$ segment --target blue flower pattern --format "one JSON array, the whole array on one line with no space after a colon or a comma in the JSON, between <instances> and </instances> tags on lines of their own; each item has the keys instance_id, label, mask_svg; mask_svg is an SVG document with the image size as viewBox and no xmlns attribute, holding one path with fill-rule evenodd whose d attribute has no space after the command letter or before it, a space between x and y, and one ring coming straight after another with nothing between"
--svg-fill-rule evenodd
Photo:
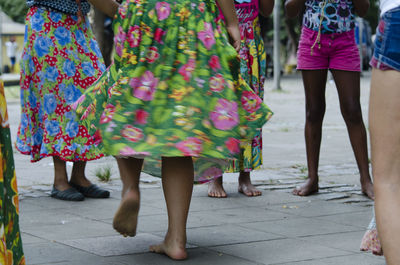
<instances>
[{"instance_id":1,"label":"blue flower pattern","mask_svg":"<svg viewBox=\"0 0 400 265\"><path fill-rule=\"evenodd\" d=\"M57 39L60 45L63 46L67 44L71 41L71 33L64 27L59 27L55 30L54 35Z\"/></svg>"},{"instance_id":2,"label":"blue flower pattern","mask_svg":"<svg viewBox=\"0 0 400 265\"><path fill-rule=\"evenodd\" d=\"M46 70L45 74L45 78L49 81L52 82L56 82L59 75L58 71L56 67L48 67Z\"/></svg>"},{"instance_id":3,"label":"blue flower pattern","mask_svg":"<svg viewBox=\"0 0 400 265\"><path fill-rule=\"evenodd\" d=\"M54 120L46 120L45 123L45 128L49 135L52 136L56 136L59 132L60 131L59 122Z\"/></svg>"},{"instance_id":4,"label":"blue flower pattern","mask_svg":"<svg viewBox=\"0 0 400 265\"><path fill-rule=\"evenodd\" d=\"M63 66L63 69L67 75L67 76L72 77L75 75L76 69L74 62L70 60L66 60Z\"/></svg>"},{"instance_id":5,"label":"blue flower pattern","mask_svg":"<svg viewBox=\"0 0 400 265\"><path fill-rule=\"evenodd\" d=\"M36 39L34 46L36 52L38 56L38 57L42 57L48 54L49 53L49 49L52 44L51 39L46 37L40 36Z\"/></svg>"},{"instance_id":6,"label":"blue flower pattern","mask_svg":"<svg viewBox=\"0 0 400 265\"><path fill-rule=\"evenodd\" d=\"M73 121L68 122L66 127L66 131L69 136L72 137L76 137L79 131L79 126L78 122L71 120Z\"/></svg>"},{"instance_id":7,"label":"blue flower pattern","mask_svg":"<svg viewBox=\"0 0 400 265\"><path fill-rule=\"evenodd\" d=\"M50 18L53 22L57 23L61 20L62 16L59 12L50 12Z\"/></svg>"},{"instance_id":8,"label":"blue flower pattern","mask_svg":"<svg viewBox=\"0 0 400 265\"><path fill-rule=\"evenodd\" d=\"M83 62L82 65L82 69L84 74L87 76L91 77L95 75L95 70L91 63L89 62Z\"/></svg>"},{"instance_id":9,"label":"blue flower pattern","mask_svg":"<svg viewBox=\"0 0 400 265\"><path fill-rule=\"evenodd\" d=\"M56 95L51 94L47 94L45 95L44 96L44 108L47 114L52 114L55 110L57 106L57 102L55 96Z\"/></svg>"},{"instance_id":10,"label":"blue flower pattern","mask_svg":"<svg viewBox=\"0 0 400 265\"><path fill-rule=\"evenodd\" d=\"M42 16L40 11L39 11L33 15L30 20L31 25L32 29L38 31L42 30L44 24L44 20Z\"/></svg>"},{"instance_id":11,"label":"blue flower pattern","mask_svg":"<svg viewBox=\"0 0 400 265\"><path fill-rule=\"evenodd\" d=\"M77 87L72 84L68 84L70 85L60 85L60 89L63 93L64 94L64 98L67 104L72 104L77 100L78 100L82 93L81 92Z\"/></svg>"}]
</instances>

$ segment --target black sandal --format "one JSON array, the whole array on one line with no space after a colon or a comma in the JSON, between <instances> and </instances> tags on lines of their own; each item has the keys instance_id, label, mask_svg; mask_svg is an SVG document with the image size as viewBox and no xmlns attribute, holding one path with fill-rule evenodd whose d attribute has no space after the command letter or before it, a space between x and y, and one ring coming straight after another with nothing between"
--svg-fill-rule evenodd
<instances>
[{"instance_id":1,"label":"black sandal","mask_svg":"<svg viewBox=\"0 0 400 265\"><path fill-rule=\"evenodd\" d=\"M71 201L83 201L85 196L76 189L72 187L66 190L62 191L61 191L57 189L53 186L53 188L50 196L57 199Z\"/></svg>"},{"instance_id":2,"label":"black sandal","mask_svg":"<svg viewBox=\"0 0 400 265\"><path fill-rule=\"evenodd\" d=\"M86 187L75 184L70 182L69 184L86 197L95 198L109 198L110 196L110 192L107 190L101 188L94 184L89 185L91 186Z\"/></svg>"}]
</instances>

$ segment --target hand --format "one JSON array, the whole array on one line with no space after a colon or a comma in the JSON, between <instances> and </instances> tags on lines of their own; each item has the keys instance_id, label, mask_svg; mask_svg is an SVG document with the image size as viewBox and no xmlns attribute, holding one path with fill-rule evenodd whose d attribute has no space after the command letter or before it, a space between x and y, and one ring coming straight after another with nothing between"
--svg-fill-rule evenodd
<instances>
[{"instance_id":1,"label":"hand","mask_svg":"<svg viewBox=\"0 0 400 265\"><path fill-rule=\"evenodd\" d=\"M235 26L227 26L227 31L229 35L229 40L231 44L235 49L238 53L240 49L241 39L240 33L238 25L233 25Z\"/></svg>"}]
</instances>

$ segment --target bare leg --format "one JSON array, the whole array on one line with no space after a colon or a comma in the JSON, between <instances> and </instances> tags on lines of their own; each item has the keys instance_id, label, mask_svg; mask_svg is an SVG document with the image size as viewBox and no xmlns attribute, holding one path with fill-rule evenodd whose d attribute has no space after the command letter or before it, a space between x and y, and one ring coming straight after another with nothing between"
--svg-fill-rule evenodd
<instances>
[{"instance_id":1,"label":"bare leg","mask_svg":"<svg viewBox=\"0 0 400 265\"><path fill-rule=\"evenodd\" d=\"M60 157L53 156L54 170L54 187L58 190L63 191L68 189L72 187L68 184L68 178L66 168L66 162L59 158Z\"/></svg>"},{"instance_id":2,"label":"bare leg","mask_svg":"<svg viewBox=\"0 0 400 265\"><path fill-rule=\"evenodd\" d=\"M332 72L337 88L339 96L341 111L346 124L351 143L355 156L360 174L360 180L362 188L362 192L371 199L374 200L373 186L369 172L368 152L367 145L366 129L365 128L362 117L362 113L360 103L360 73L348 71L332 70Z\"/></svg>"},{"instance_id":3,"label":"bare leg","mask_svg":"<svg viewBox=\"0 0 400 265\"><path fill-rule=\"evenodd\" d=\"M325 112L326 105L325 104L325 91L327 75L327 69L322 70L303 70L302 73L303 81L305 89L306 107L306 113L305 136L307 158L308 170L308 179L303 185L294 189L293 194L301 196L306 196L318 192L318 169L320 148L322 133L322 124Z\"/></svg>"},{"instance_id":4,"label":"bare leg","mask_svg":"<svg viewBox=\"0 0 400 265\"><path fill-rule=\"evenodd\" d=\"M223 187L223 176L217 178L215 178L211 181L208 184L208 195L209 197L220 198L226 198L227 196L227 195Z\"/></svg>"},{"instance_id":5,"label":"bare leg","mask_svg":"<svg viewBox=\"0 0 400 265\"><path fill-rule=\"evenodd\" d=\"M245 194L245 195L250 197L253 196L259 196L263 193L261 191L257 189L254 185L252 185L250 177L250 172L246 172L242 171L239 176L239 181L238 179L239 184L238 191L241 193Z\"/></svg>"},{"instance_id":6,"label":"bare leg","mask_svg":"<svg viewBox=\"0 0 400 265\"><path fill-rule=\"evenodd\" d=\"M86 162L84 161L80 161L78 162L74 162L70 181L74 184L85 187L87 187L91 185L91 182L86 178L85 173Z\"/></svg>"},{"instance_id":7,"label":"bare leg","mask_svg":"<svg viewBox=\"0 0 400 265\"><path fill-rule=\"evenodd\" d=\"M140 197L139 182L141 170L142 169L143 159L129 158L117 158L118 168L119 166L120 175L123 185L121 202L119 207L114 217L113 221L113 225L114 229L120 233L125 236L135 236L136 234L137 220L140 203Z\"/></svg>"},{"instance_id":8,"label":"bare leg","mask_svg":"<svg viewBox=\"0 0 400 265\"><path fill-rule=\"evenodd\" d=\"M168 215L168 229L164 241L158 245L150 246L150 251L165 254L172 259L181 260L187 258L186 245L186 226L188 214L192 193L194 176L192 157L164 157L162 161L162 180L165 200L166 200Z\"/></svg>"},{"instance_id":9,"label":"bare leg","mask_svg":"<svg viewBox=\"0 0 400 265\"><path fill-rule=\"evenodd\" d=\"M373 69L372 75L370 101L369 118L371 142L372 165L374 180L374 189L376 198L375 203L375 211L379 236L384 254L388 265L396 265L400 264L400 254L399 250L400 242L400 150L400 92L399 88L400 80L400 73L395 71L384 71Z\"/></svg>"}]
</instances>

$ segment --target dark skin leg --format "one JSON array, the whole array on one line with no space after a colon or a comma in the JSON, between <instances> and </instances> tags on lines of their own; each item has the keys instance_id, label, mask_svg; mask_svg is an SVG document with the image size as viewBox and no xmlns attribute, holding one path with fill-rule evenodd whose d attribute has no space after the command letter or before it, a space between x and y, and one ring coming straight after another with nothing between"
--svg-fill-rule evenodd
<instances>
[{"instance_id":1,"label":"dark skin leg","mask_svg":"<svg viewBox=\"0 0 400 265\"><path fill-rule=\"evenodd\" d=\"M239 176L238 183L239 181L238 191L249 197L258 196L259 196L263 193L255 187L251 182L250 176L250 172L245 172L241 171Z\"/></svg>"},{"instance_id":2,"label":"dark skin leg","mask_svg":"<svg viewBox=\"0 0 400 265\"><path fill-rule=\"evenodd\" d=\"M71 188L71 187L68 182L68 177L66 169L66 162L59 158L60 157L53 156L54 168L54 184L55 188L61 191L67 190L67 189Z\"/></svg>"},{"instance_id":3,"label":"dark skin leg","mask_svg":"<svg viewBox=\"0 0 400 265\"><path fill-rule=\"evenodd\" d=\"M68 182L68 177L66 167L66 162L58 157L54 156L53 158L54 166L54 184L55 188L61 191L67 190L71 187ZM71 182L78 185L86 187L90 186L91 182L86 178L85 174L85 170L86 162L82 161L74 162L71 177Z\"/></svg>"},{"instance_id":4,"label":"dark skin leg","mask_svg":"<svg viewBox=\"0 0 400 265\"><path fill-rule=\"evenodd\" d=\"M227 196L227 194L223 187L223 176L216 178L209 182L208 185L208 195L209 197L218 198L226 198Z\"/></svg>"},{"instance_id":5,"label":"dark skin leg","mask_svg":"<svg viewBox=\"0 0 400 265\"><path fill-rule=\"evenodd\" d=\"M86 178L85 173L86 161L79 161L73 163L73 167L72 171L71 178L70 182L82 186L87 187L91 185L91 182Z\"/></svg>"},{"instance_id":6,"label":"dark skin leg","mask_svg":"<svg viewBox=\"0 0 400 265\"><path fill-rule=\"evenodd\" d=\"M259 196L263 193L255 187L251 182L250 176L250 172L245 172L241 171L238 180L238 192L242 193L248 197ZM228 197L223 187L223 177L221 176L209 182L208 191L208 195L209 197L220 198L224 198Z\"/></svg>"},{"instance_id":7,"label":"dark skin leg","mask_svg":"<svg viewBox=\"0 0 400 265\"><path fill-rule=\"evenodd\" d=\"M113 221L113 225L114 229L120 233L125 236L136 236L136 231L138 214L140 203L140 195L139 184L141 169L142 169L143 159L129 158L117 158L120 175L123 185L121 197L121 201L118 209L114 217Z\"/></svg>"},{"instance_id":8,"label":"dark skin leg","mask_svg":"<svg viewBox=\"0 0 400 265\"><path fill-rule=\"evenodd\" d=\"M318 169L320 148L322 133L322 124L326 108L325 99L325 92L327 76L327 70L302 70L303 83L305 88L306 110L305 136L308 172L308 178L306 182L293 190L293 194L301 196L306 196L318 192Z\"/></svg>"},{"instance_id":9,"label":"dark skin leg","mask_svg":"<svg viewBox=\"0 0 400 265\"><path fill-rule=\"evenodd\" d=\"M345 121L352 147L360 174L360 180L363 193L371 199L374 199L373 185L370 177L369 168L367 142L366 130L363 121L360 103L360 73L356 72L336 70L331 70L337 87L342 115Z\"/></svg>"}]
</instances>

